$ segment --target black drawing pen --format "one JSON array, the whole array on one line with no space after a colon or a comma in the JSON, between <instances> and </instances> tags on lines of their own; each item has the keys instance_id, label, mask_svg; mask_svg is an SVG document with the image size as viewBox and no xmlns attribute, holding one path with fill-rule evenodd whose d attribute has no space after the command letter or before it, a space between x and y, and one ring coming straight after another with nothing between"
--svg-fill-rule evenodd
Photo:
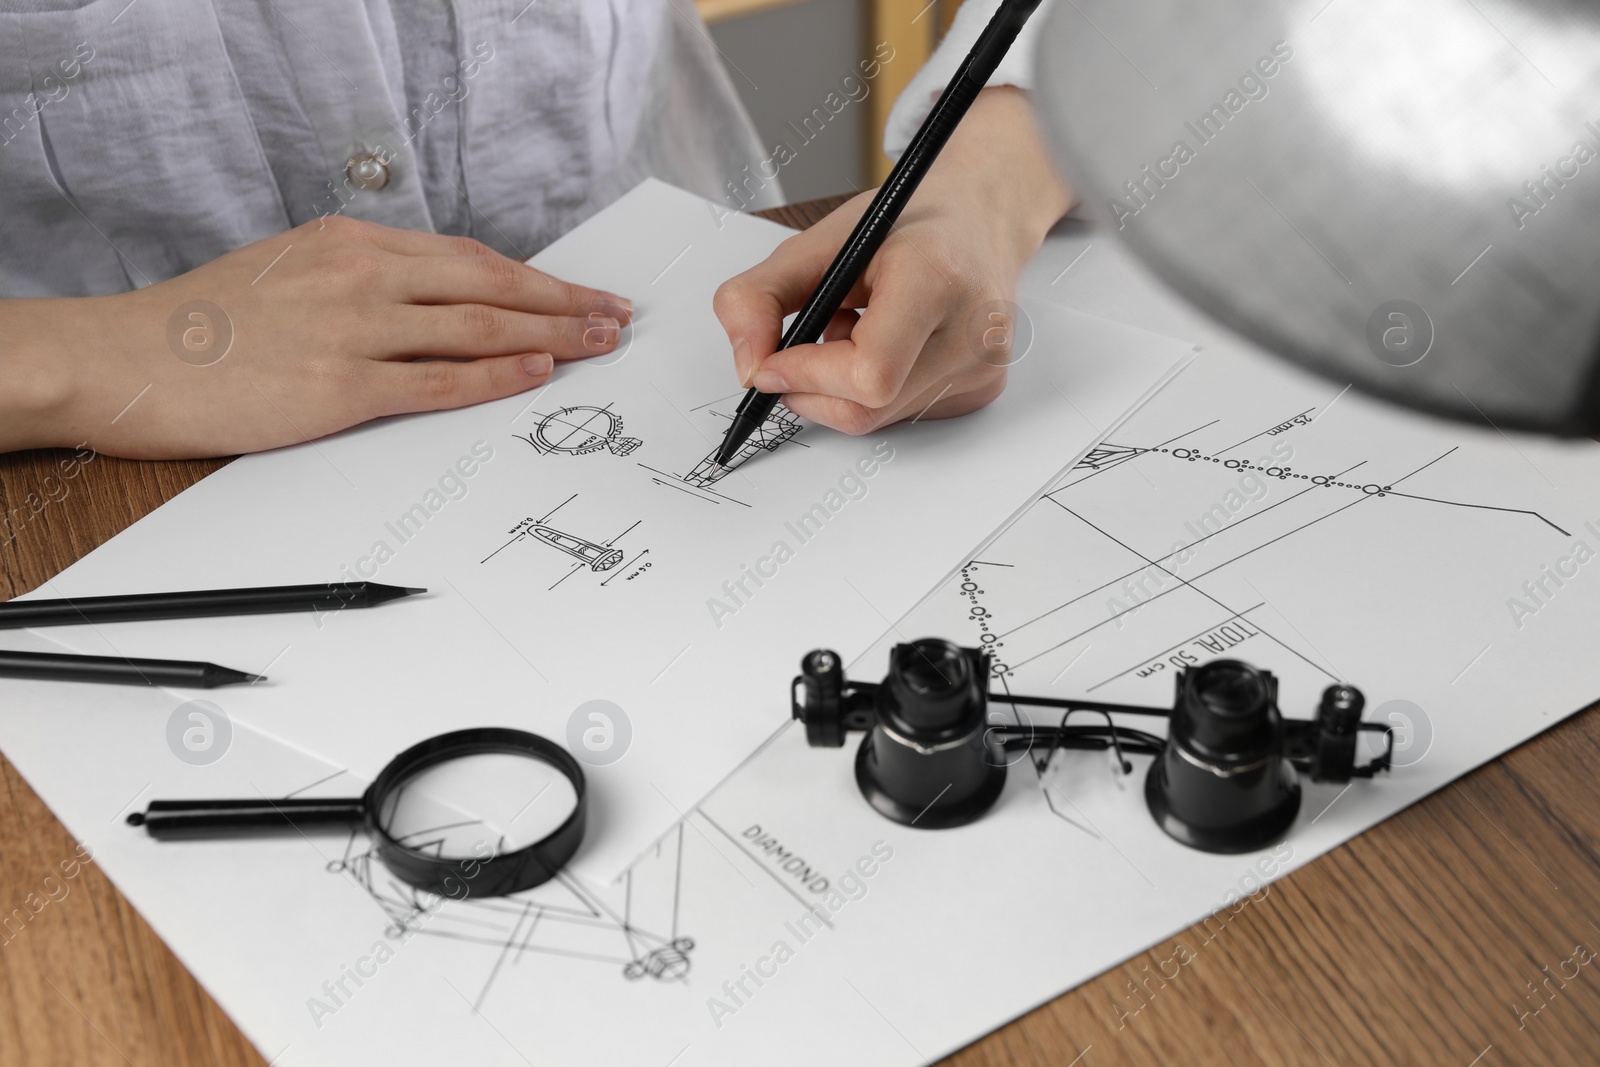
<instances>
[{"instance_id":1,"label":"black drawing pen","mask_svg":"<svg viewBox=\"0 0 1600 1067\"><path fill-rule=\"evenodd\" d=\"M991 76L1040 0L1004 0L880 189L780 343L779 350L816 341L884 240L947 140ZM720 467L729 467L742 446L771 413L780 397L751 388L741 401L715 458Z\"/></svg>"}]
</instances>

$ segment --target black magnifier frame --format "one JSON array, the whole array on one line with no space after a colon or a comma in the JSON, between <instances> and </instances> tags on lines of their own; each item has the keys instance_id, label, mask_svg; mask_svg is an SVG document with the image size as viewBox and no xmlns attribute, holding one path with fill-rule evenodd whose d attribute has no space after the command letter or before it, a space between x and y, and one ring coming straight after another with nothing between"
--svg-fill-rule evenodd
<instances>
[{"instance_id":1,"label":"black magnifier frame","mask_svg":"<svg viewBox=\"0 0 1600 1067\"><path fill-rule=\"evenodd\" d=\"M409 747L387 764L359 798L331 798L155 800L143 811L128 815L128 825L143 826L152 837L163 840L213 839L360 825L376 840L379 858L396 877L414 888L457 899L473 896L503 896L530 889L553 878L579 849L586 826L586 781L580 765L563 747L537 734L509 728L478 727L441 734ZM507 853L493 851L486 857L448 857L431 854L393 837L381 823L381 814L400 789L424 770L457 759L486 754L509 754L533 759L556 768L574 787L576 798L573 810L562 824L539 841Z\"/></svg>"}]
</instances>

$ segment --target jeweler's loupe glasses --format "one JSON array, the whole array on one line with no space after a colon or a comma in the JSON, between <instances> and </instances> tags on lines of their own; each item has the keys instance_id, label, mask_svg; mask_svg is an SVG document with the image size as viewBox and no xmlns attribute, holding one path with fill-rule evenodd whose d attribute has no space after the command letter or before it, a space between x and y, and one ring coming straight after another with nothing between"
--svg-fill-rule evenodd
<instances>
[{"instance_id":1,"label":"jeweler's loupe glasses","mask_svg":"<svg viewBox=\"0 0 1600 1067\"><path fill-rule=\"evenodd\" d=\"M509 895L551 879L577 851L585 829L586 787L581 767L564 748L538 735L513 729L484 727L445 733L408 748L385 766L361 797L156 800L126 820L159 839L196 839L362 827L375 841L382 862L398 879L415 888L453 898Z\"/></svg>"},{"instance_id":2,"label":"jeweler's loupe glasses","mask_svg":"<svg viewBox=\"0 0 1600 1067\"><path fill-rule=\"evenodd\" d=\"M1395 740L1392 726L1361 722L1365 699L1356 688L1338 683L1325 689L1313 720L1287 720L1278 709L1278 682L1272 674L1236 660L1221 659L1180 671L1171 709L989 692L990 660L987 652L936 638L894 646L886 679L878 684L846 680L839 655L824 649L807 654L791 687L792 714L805 724L808 742L814 747L841 747L849 731L866 731L855 760L856 783L868 803L888 819L932 830L976 821L996 802L1004 786L1009 753L1031 754L1042 771L1059 749L1112 750L1123 774L1133 771L1125 752L1155 756L1145 782L1146 803L1164 832L1190 847L1217 853L1253 852L1286 835L1300 808L1302 773L1319 782L1346 782L1389 769ZM991 721L991 703L1065 709L1057 726ZM1384 751L1361 765L1355 763L1358 733L1383 733ZM1119 714L1168 719L1166 738L1116 722ZM1105 721L1073 726L1067 720L1081 712Z\"/></svg>"}]
</instances>

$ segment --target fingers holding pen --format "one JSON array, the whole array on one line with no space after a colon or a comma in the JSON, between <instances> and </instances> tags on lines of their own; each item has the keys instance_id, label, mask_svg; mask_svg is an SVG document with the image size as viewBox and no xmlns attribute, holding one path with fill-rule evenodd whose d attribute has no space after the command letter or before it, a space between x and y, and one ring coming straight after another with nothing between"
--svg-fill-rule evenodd
<instances>
[{"instance_id":1,"label":"fingers holding pen","mask_svg":"<svg viewBox=\"0 0 1600 1067\"><path fill-rule=\"evenodd\" d=\"M799 346L775 352L764 361L754 377L753 386L768 393L824 393L876 410L892 405L905 389L927 342L941 318L940 294L922 285L886 283L871 292L871 301L864 312L834 315L820 344Z\"/></svg>"},{"instance_id":2,"label":"fingers holding pen","mask_svg":"<svg viewBox=\"0 0 1600 1067\"><path fill-rule=\"evenodd\" d=\"M875 409L834 396L817 393L788 393L783 396L784 406L801 417L851 435L860 436L900 421L928 421L960 416L982 408L998 397L1004 390L1006 378L1002 375L959 388L955 377L946 376L937 379L919 392L907 392L904 398L887 407Z\"/></svg>"},{"instance_id":3,"label":"fingers holding pen","mask_svg":"<svg viewBox=\"0 0 1600 1067\"><path fill-rule=\"evenodd\" d=\"M781 344L784 317L802 309L837 252L842 237L840 223L831 218L784 241L767 259L724 283L717 289L712 306L730 340L739 381L748 388L754 373ZM859 281L843 301L845 308L865 305L867 286ZM824 336L831 340L840 336L840 315L835 315Z\"/></svg>"}]
</instances>

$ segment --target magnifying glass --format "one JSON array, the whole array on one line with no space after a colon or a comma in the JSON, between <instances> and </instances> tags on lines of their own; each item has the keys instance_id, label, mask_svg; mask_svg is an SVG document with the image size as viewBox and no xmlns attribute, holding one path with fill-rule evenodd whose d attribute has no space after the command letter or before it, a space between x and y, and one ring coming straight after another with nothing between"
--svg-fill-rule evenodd
<instances>
[{"instance_id":1,"label":"magnifying glass","mask_svg":"<svg viewBox=\"0 0 1600 1067\"><path fill-rule=\"evenodd\" d=\"M422 741L394 757L359 798L321 798L156 800L126 820L162 840L207 839L360 826L376 841L379 858L396 877L414 888L454 898L509 895L551 880L578 850L585 829L586 787L581 767L564 748L538 735L514 729L482 727L451 732Z\"/></svg>"}]
</instances>

